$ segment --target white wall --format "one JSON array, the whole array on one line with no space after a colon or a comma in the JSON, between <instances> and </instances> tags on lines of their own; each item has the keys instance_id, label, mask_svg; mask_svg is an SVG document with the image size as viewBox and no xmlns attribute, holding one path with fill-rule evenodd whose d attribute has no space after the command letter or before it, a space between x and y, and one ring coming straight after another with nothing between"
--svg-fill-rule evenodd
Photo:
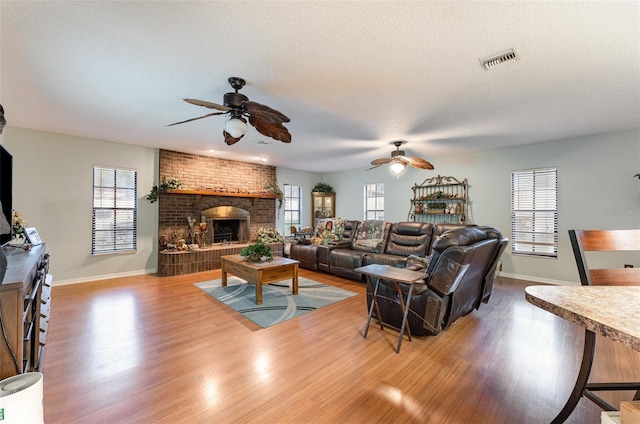
<instances>
[{"instance_id":1,"label":"white wall","mask_svg":"<svg viewBox=\"0 0 640 424\"><path fill-rule=\"evenodd\" d=\"M29 226L35 227L51 255L50 273L54 275L54 284L61 284L157 271L157 206L148 202L145 197L153 186L158 167L157 160L157 149L146 148L44 132L8 127L3 132L2 144L13 154L13 208L21 214ZM136 253L91 256L92 194L92 169L93 165L100 165L136 169L138 173L138 248Z\"/></svg>"},{"instance_id":2,"label":"white wall","mask_svg":"<svg viewBox=\"0 0 640 424\"><path fill-rule=\"evenodd\" d=\"M301 227L311 226L312 203L311 205L311 189L318 183L323 181L323 174L306 172L284 168L276 168L276 174L277 182L282 190L285 184L300 186L302 190L301 221ZM284 205L283 208L277 216L276 223L276 227L281 234L285 234L284 211Z\"/></svg>"},{"instance_id":3,"label":"white wall","mask_svg":"<svg viewBox=\"0 0 640 424\"><path fill-rule=\"evenodd\" d=\"M640 181L632 176L640 172L640 130L630 131L571 139L434 159L428 158L435 166L434 172L410 168L398 179L392 176L385 165L367 172L365 163L361 170L329 174L324 179L337 190L336 203L337 215L344 218L363 219L363 187L365 183L385 182L385 218L390 221L407 220L413 193L410 187L436 175L454 176L459 179L467 178L469 182L470 222L482 225L492 225L501 230L506 237L511 238L510 207L510 172L514 170L558 166L559 218L559 250L557 259L545 259L511 255L509 245L503 257L503 275L542 282L561 283L578 283L577 271L567 232L572 228L611 229L640 228ZM628 262L640 267L640 258L636 255L627 257Z\"/></svg>"},{"instance_id":4,"label":"white wall","mask_svg":"<svg viewBox=\"0 0 640 424\"><path fill-rule=\"evenodd\" d=\"M542 259L510 255L510 245L503 256L503 275L543 282L578 282L577 273L567 234L570 228L594 228L611 229L640 228L640 181L632 176L640 172L640 131L636 130L441 158L427 158L437 167L433 172L409 168L398 180L383 166L367 172L365 163L360 170L327 174L310 173L282 168L277 169L278 185L295 184L303 188L303 227L311 224L311 188L319 182L326 182L336 189L337 216L352 219L363 219L363 187L365 183L385 182L385 218L390 221L405 221L410 212L411 186L437 174L469 179L470 222L497 227L510 239L510 174L511 170L559 166L559 253L557 259ZM153 149L43 132L7 127L2 136L2 143L14 155L14 206L24 217L29 225L36 227L52 254L51 270L57 283L84 281L157 271L157 207L143 199L157 180L157 150ZM138 169L139 212L138 249L136 254L90 256L92 165L104 165ZM277 221L279 231L285 232L282 211ZM638 255L625 262L640 266Z\"/></svg>"}]
</instances>

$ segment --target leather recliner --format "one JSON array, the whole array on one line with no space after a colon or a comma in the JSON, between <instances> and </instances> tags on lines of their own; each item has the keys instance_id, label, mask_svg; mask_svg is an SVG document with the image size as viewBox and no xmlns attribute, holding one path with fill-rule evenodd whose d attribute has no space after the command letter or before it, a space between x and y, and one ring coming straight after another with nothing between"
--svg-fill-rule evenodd
<instances>
[{"instance_id":1,"label":"leather recliner","mask_svg":"<svg viewBox=\"0 0 640 424\"><path fill-rule=\"evenodd\" d=\"M328 257L331 250L342 247L350 246L352 236L359 222L360 221L348 220L345 223L344 232L340 241L333 241L323 245L314 245L307 239L293 240L290 250L290 258L300 262L299 266L311 270L329 272Z\"/></svg>"},{"instance_id":2,"label":"leather recliner","mask_svg":"<svg viewBox=\"0 0 640 424\"><path fill-rule=\"evenodd\" d=\"M433 240L434 227L431 223L411 222L392 223L384 253L368 253L364 258L363 265L376 264L384 264L397 267L406 267L409 256L414 255L419 257L423 257L430 254L431 243Z\"/></svg>"},{"instance_id":3,"label":"leather recliner","mask_svg":"<svg viewBox=\"0 0 640 424\"><path fill-rule=\"evenodd\" d=\"M425 271L425 284L415 286L410 303L410 308L407 323L413 335L434 335L448 328L459 318L469 313L490 295L496 264L508 240L502 237L499 231L492 227L467 227L446 231L432 243L432 253ZM378 302L380 310L380 318L383 322L399 328L402 321L402 313L397 297L396 283L382 280L378 290ZM409 287L401 284L402 293L405 297ZM367 306L371 301L371 293L367 288Z\"/></svg>"},{"instance_id":4,"label":"leather recliner","mask_svg":"<svg viewBox=\"0 0 640 424\"><path fill-rule=\"evenodd\" d=\"M354 280L363 281L363 275L353 269L370 264L384 264L396 267L405 268L411 255L420 256L427 256L433 239L434 227L432 223L408 222L400 222L398 223L386 223L384 227L384 236L379 248L362 247L357 242L358 233L362 222L357 228L350 245L331 250L328 259L328 268L330 273ZM323 263L321 258L318 263Z\"/></svg>"},{"instance_id":5,"label":"leather recliner","mask_svg":"<svg viewBox=\"0 0 640 424\"><path fill-rule=\"evenodd\" d=\"M318 246L317 254L318 270L330 273L329 256L333 250L350 246L359 222L355 220L347 220L345 223L345 228L341 241L330 242L326 245L322 245Z\"/></svg>"}]
</instances>

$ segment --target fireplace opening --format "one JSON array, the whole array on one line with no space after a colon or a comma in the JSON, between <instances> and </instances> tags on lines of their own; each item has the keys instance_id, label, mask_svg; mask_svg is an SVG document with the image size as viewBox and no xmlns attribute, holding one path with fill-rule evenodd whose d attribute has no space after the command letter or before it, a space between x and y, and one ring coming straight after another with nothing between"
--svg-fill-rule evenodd
<instances>
[{"instance_id":1,"label":"fireplace opening","mask_svg":"<svg viewBox=\"0 0 640 424\"><path fill-rule=\"evenodd\" d=\"M206 239L208 244L227 243L245 243L249 241L250 227L250 214L247 210L231 206L218 206L202 211L202 221L206 222L208 229Z\"/></svg>"},{"instance_id":2,"label":"fireplace opening","mask_svg":"<svg viewBox=\"0 0 640 424\"><path fill-rule=\"evenodd\" d=\"M221 220L213 220L213 229L212 233L213 239L213 243L222 243L235 241L239 241L238 236L240 224L240 220L233 219L229 220Z\"/></svg>"}]
</instances>

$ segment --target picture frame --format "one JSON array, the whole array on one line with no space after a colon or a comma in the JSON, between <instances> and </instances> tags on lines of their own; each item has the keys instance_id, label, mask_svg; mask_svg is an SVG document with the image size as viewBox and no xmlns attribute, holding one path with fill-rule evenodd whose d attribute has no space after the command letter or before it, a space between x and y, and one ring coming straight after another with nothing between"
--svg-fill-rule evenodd
<instances>
[{"instance_id":1,"label":"picture frame","mask_svg":"<svg viewBox=\"0 0 640 424\"><path fill-rule=\"evenodd\" d=\"M35 227L27 227L29 228L24 228L24 234L26 238L27 242L33 245L38 245L42 243L42 241L39 236Z\"/></svg>"}]
</instances>

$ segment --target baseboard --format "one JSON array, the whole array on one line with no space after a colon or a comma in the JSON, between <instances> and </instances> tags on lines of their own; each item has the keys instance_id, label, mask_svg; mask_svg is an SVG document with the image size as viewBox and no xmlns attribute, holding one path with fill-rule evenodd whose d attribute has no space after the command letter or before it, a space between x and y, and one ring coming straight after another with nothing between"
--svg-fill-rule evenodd
<instances>
[{"instance_id":1,"label":"baseboard","mask_svg":"<svg viewBox=\"0 0 640 424\"><path fill-rule=\"evenodd\" d=\"M576 286L580 285L579 283L561 280L549 279L544 278L535 276L527 275L512 274L503 272L499 272L497 276L502 277L523 280L546 284L568 286Z\"/></svg>"},{"instance_id":2,"label":"baseboard","mask_svg":"<svg viewBox=\"0 0 640 424\"><path fill-rule=\"evenodd\" d=\"M143 270L130 272L109 274L74 279L60 280L53 279L53 286L76 284L96 281L116 278L149 274L156 274L158 269L150 269L148 270ZM575 286L580 285L579 283L560 280L549 279L528 275L512 274L499 271L498 276L502 277L529 281L537 283L568 286Z\"/></svg>"},{"instance_id":3,"label":"baseboard","mask_svg":"<svg viewBox=\"0 0 640 424\"><path fill-rule=\"evenodd\" d=\"M93 276L81 278L62 280L56 280L54 277L52 286L57 286L75 284L91 282L101 280L117 278L157 273L157 269L149 269L147 270L143 270L128 272L109 274Z\"/></svg>"}]
</instances>

